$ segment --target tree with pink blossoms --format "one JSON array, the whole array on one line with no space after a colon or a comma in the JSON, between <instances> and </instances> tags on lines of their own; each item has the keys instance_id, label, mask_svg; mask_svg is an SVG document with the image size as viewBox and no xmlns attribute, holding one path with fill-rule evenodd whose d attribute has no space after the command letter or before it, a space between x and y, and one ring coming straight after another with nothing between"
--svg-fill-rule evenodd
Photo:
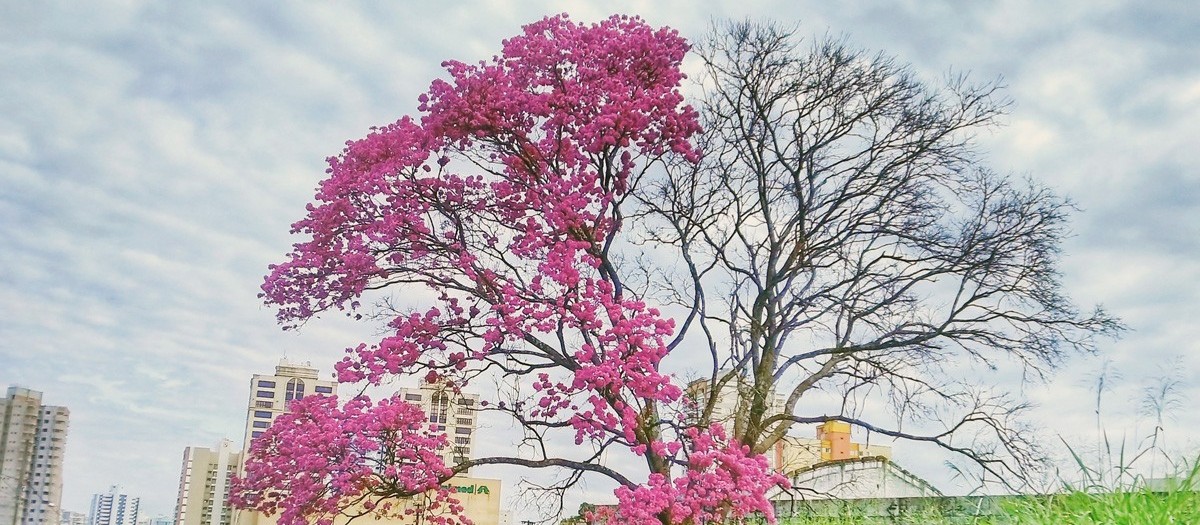
<instances>
[{"instance_id":1,"label":"tree with pink blossoms","mask_svg":"<svg viewBox=\"0 0 1200 525\"><path fill-rule=\"evenodd\" d=\"M1036 371L1053 365L1064 347L1089 348L1094 334L1116 331L1120 325L1101 311L1081 317L1059 291L1055 257L1068 204L1044 189L1019 187L981 167L970 151L969 131L997 115L994 88L957 84L931 91L887 58L869 57L829 41L801 54L790 35L767 26L735 25L701 49L707 94L696 111L683 100L681 64L690 47L676 32L620 15L588 26L563 15L531 23L492 60L473 65L452 61L419 100L420 115L374 129L328 161L327 177L293 232L303 238L266 279L262 295L287 328L334 309L387 322L383 338L353 347L336 367L339 382L380 385L394 377L411 377L484 394L479 416L512 420L524 433L511 455L485 455L445 465L437 453L449 443L415 407L398 398L305 399L255 442L238 489L238 505L280 515L285 525L346 515L415 512L404 498L425 497L423 511L447 524L461 519L459 503L440 485L458 472L485 465L554 470L559 476L544 488L559 505L545 513L557 517L565 493L586 479L603 478L617 485L611 522L674 524L729 522L773 514L768 494L788 484L763 455L796 425L833 419L852 422L883 435L931 442L968 457L988 471L1018 478L1037 456L1010 421L1020 403L943 381L947 362L1012 358ZM881 401L897 408L890 422L864 416L864 405ZM946 425L924 434L901 429L915 420ZM635 470L601 460L610 454L637 457ZM731 399L737 409L726 415L718 407ZM938 404L951 410L913 410Z\"/></svg>"}]
</instances>

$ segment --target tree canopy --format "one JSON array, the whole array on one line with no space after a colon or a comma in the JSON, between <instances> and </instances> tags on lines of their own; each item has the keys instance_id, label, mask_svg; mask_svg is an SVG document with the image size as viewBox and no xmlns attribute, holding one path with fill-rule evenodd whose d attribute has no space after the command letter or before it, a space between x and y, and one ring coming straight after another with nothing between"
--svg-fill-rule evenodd
<instances>
[{"instance_id":1,"label":"tree canopy","mask_svg":"<svg viewBox=\"0 0 1200 525\"><path fill-rule=\"evenodd\" d=\"M419 101L420 116L376 128L332 158L314 202L292 231L303 238L266 279L262 295L288 327L333 309L387 320L383 338L354 347L336 367L339 382L377 384L396 376L420 377L456 390L505 381L525 388L485 394L477 411L510 419L524 430L521 452L446 464L434 453L446 440L402 399L304 400L255 441L239 488L239 505L282 513L284 524L325 519L351 508L387 512L392 498L436 493L431 522L454 523L459 509L441 482L477 464L557 469L564 474L546 489L559 496L587 477L615 481L618 504L608 517L622 523L699 523L772 513L767 491L788 484L762 454L795 425L837 418L886 435L935 442L1002 476L1019 478L1037 454L1013 422L1021 401L985 390L947 367L960 361L1015 360L1036 371L1051 369L1067 349L1092 349L1094 335L1115 332L1120 325L1101 311L1082 316L1062 292L1056 261L1070 203L1044 188L996 174L984 166L970 145L974 129L990 124L1004 107L996 86L953 79L944 88L930 88L893 60L825 39L804 50L795 35L766 24L730 24L701 47L703 96L693 109L683 98L681 64L690 47L675 31L619 15L589 26L560 15L529 24L492 59L475 65L445 61L448 79L434 81ZM618 470L598 460L612 449L642 458L638 471ZM817 391L841 398L840 410L818 412L805 403ZM390 297L416 289L429 291L432 303L417 307ZM894 417L881 421L863 415L865 402L895 406ZM702 372L699 378L666 373L674 356ZM717 416L721 396L735 396L738 409L730 420ZM903 430L912 421L940 425L932 434Z\"/></svg>"}]
</instances>

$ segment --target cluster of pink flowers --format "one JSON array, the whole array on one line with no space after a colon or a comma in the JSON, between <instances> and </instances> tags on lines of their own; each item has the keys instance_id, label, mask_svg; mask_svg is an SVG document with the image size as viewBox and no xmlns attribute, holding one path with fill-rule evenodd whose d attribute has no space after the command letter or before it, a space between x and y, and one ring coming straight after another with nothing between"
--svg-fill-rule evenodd
<instances>
[{"instance_id":1,"label":"cluster of pink flowers","mask_svg":"<svg viewBox=\"0 0 1200 525\"><path fill-rule=\"evenodd\" d=\"M763 495L773 487L790 485L786 478L770 469L765 457L751 453L748 447L730 441L719 423L707 429L691 428L685 432L686 469L672 479L660 473L651 473L646 484L636 487L619 487L616 491L618 506L597 508L586 518L597 523L646 525L663 523L663 516L669 516L673 523L701 524L706 523L739 523L748 518L775 521L774 508Z\"/></svg>"},{"instance_id":2,"label":"cluster of pink flowers","mask_svg":"<svg viewBox=\"0 0 1200 525\"><path fill-rule=\"evenodd\" d=\"M259 510L268 514L280 513L279 522L284 525L301 525L313 522L327 524L353 502L362 510L401 515L415 513L415 507L400 505L387 499L397 494L422 495L427 522L448 525L468 523L459 518L462 506L440 482L451 473L437 451L447 444L444 432L434 432L427 423L425 414L416 406L396 399L385 399L376 404L365 396L357 396L339 407L337 397L314 395L290 403L288 412L278 417L264 433L252 441L243 477L234 479L231 501L235 506Z\"/></svg>"},{"instance_id":3,"label":"cluster of pink flowers","mask_svg":"<svg viewBox=\"0 0 1200 525\"><path fill-rule=\"evenodd\" d=\"M687 472L672 479L669 471L652 473L644 486L619 491L622 516L636 521L642 511L693 520L765 510L764 488L778 482L746 448L727 441L718 429L661 437L663 426L647 408L680 402L683 391L659 370L674 323L624 289L606 252L622 229L621 202L642 169L666 155L699 158L689 139L699 130L696 114L679 93L686 42L671 29L653 29L638 18L615 16L594 25L576 24L563 14L528 25L523 34L505 41L501 55L479 65L445 62L450 79L435 81L420 99L420 122L406 117L347 144L341 155L329 159L329 169L307 214L292 230L309 238L295 245L287 261L271 267L261 295L278 309L280 322L290 326L333 308L356 315L365 291L392 286L426 286L438 295L436 308L396 316L382 341L353 347L336 367L340 381L379 383L396 374L423 374L461 387L473 366L539 339L579 342L549 353L536 345L521 355L541 354L552 368L531 378L537 395L530 408L506 407L525 418L561 422L574 429L577 443L615 439L662 465L687 464ZM239 504L271 512L280 508L291 524L303 514L335 512L338 500L373 491L434 489L450 472L432 455L421 460L427 470L415 471L408 462L421 450L431 454L444 438L419 427L423 418L391 400L373 406L357 400L340 409L325 401L304 404L256 444ZM394 437L404 440L405 455L395 467L372 464L381 445Z\"/></svg>"}]
</instances>

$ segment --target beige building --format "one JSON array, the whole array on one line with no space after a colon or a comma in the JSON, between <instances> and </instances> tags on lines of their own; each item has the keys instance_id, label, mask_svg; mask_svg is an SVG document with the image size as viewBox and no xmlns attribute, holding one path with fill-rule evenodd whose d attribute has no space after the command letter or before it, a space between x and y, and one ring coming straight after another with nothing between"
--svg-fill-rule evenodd
<instances>
[{"instance_id":1,"label":"beige building","mask_svg":"<svg viewBox=\"0 0 1200 525\"><path fill-rule=\"evenodd\" d=\"M201 447L189 447L185 448L181 470L174 525L231 525L233 516L232 510L228 503L231 479L240 467L241 454L233 448L233 442L225 438L212 449Z\"/></svg>"},{"instance_id":2,"label":"beige building","mask_svg":"<svg viewBox=\"0 0 1200 525\"><path fill-rule=\"evenodd\" d=\"M63 478L62 472L69 413L66 407L41 405L42 393L30 389L13 386L8 388L0 410L0 525L52 525L59 521Z\"/></svg>"},{"instance_id":3,"label":"beige building","mask_svg":"<svg viewBox=\"0 0 1200 525\"><path fill-rule=\"evenodd\" d=\"M245 428L241 451L236 466L237 473L242 473L253 439L261 436L277 417L285 412L291 402L314 394L337 396L337 382L320 379L320 371L308 362L294 362L284 357L277 364L274 375L254 374L250 379ZM275 518L268 518L257 512L229 508L233 525L254 525L258 523L275 523ZM191 525L177 520L176 525Z\"/></svg>"},{"instance_id":4,"label":"beige building","mask_svg":"<svg viewBox=\"0 0 1200 525\"><path fill-rule=\"evenodd\" d=\"M249 451L251 441L262 434L279 415L285 412L288 404L292 401L314 394L329 395L336 395L337 382L319 379L319 370L307 362L292 362L283 357L276 366L274 375L253 375L250 382L245 431L241 449L244 453Z\"/></svg>"},{"instance_id":5,"label":"beige building","mask_svg":"<svg viewBox=\"0 0 1200 525\"><path fill-rule=\"evenodd\" d=\"M853 442L851 438L851 424L839 421L829 421L817 427L816 439L786 436L774 445L767 458L774 469L789 476L796 471L824 462L876 457L890 459L892 455L891 447Z\"/></svg>"},{"instance_id":6,"label":"beige building","mask_svg":"<svg viewBox=\"0 0 1200 525\"><path fill-rule=\"evenodd\" d=\"M456 391L440 383L430 383L422 379L417 388L403 388L395 394L410 403L417 404L428 416L429 422L434 425L436 430L445 430L449 442L449 448L442 452L443 460L448 467L471 458L473 453L473 438L477 425L476 416L479 400L478 395ZM469 469L463 474L469 474Z\"/></svg>"},{"instance_id":7,"label":"beige building","mask_svg":"<svg viewBox=\"0 0 1200 525\"><path fill-rule=\"evenodd\" d=\"M318 380L319 372L308 363L299 364L281 360L274 376L254 375L251 381L243 452L247 450L252 440L260 435L278 415L284 412L288 402L316 393L336 396L336 383ZM428 423L446 432L450 445L442 454L447 466L472 458L479 395L457 392L441 384L421 380L416 388L402 388L395 395L420 407L428 416ZM500 518L501 481L460 475L448 481L445 485L454 489L456 497L464 507L464 514L477 525L499 525ZM363 516L357 522L370 522L379 525L420 525L431 510L427 509L425 497L418 497L397 500L388 516ZM257 512L233 509L233 525L275 525L279 515L267 516ZM350 518L340 514L333 521L333 525L346 525ZM414 510L413 516L403 517L404 510ZM177 521L175 525L197 525L190 522ZM198 525L221 525L207 522ZM352 509L346 514L356 514Z\"/></svg>"},{"instance_id":8,"label":"beige building","mask_svg":"<svg viewBox=\"0 0 1200 525\"><path fill-rule=\"evenodd\" d=\"M747 412L747 407L740 406L741 401L747 397L752 385L747 378L737 375L733 375L722 386L715 400L710 421L722 423L726 428L732 428L739 416L744 416ZM703 404L707 399L712 386L707 378L690 382L686 389L686 394L691 398ZM773 393L770 397L771 401L767 409L769 413L779 413L785 404L782 396ZM697 412L693 417L699 417Z\"/></svg>"}]
</instances>

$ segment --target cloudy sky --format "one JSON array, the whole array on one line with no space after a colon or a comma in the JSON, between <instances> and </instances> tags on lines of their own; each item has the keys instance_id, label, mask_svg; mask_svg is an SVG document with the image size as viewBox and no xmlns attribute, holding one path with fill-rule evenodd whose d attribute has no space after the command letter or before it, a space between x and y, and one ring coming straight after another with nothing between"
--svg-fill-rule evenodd
<instances>
[{"instance_id":1,"label":"cloudy sky","mask_svg":"<svg viewBox=\"0 0 1200 525\"><path fill-rule=\"evenodd\" d=\"M858 46L890 52L932 78L954 67L984 80L1003 76L1016 103L1004 126L982 138L992 167L1036 179L1072 197L1079 206L1065 250L1064 282L1081 305L1102 303L1133 329L1123 340L1103 344L1101 355L1074 357L1050 384L1023 389L1044 407L1035 413L1049 440L1089 441L1094 424L1094 378L1105 363L1120 373L1104 400L1103 423L1113 436L1144 436L1151 423L1138 410L1140 390L1169 373L1180 374L1184 399L1200 399L1200 322L1200 48L1200 5L1186 1L984 1L961 7L958 2L693 2L494 2L369 4L98 2L84 3L0 2L0 386L19 384L45 392L45 402L71 408L63 508L85 512L92 493L120 483L152 514L172 513L182 451L187 445L210 446L226 435L240 442L249 375L270 371L282 354L328 369L344 348L369 336L371 329L334 318L312 323L299 333L281 332L255 297L263 274L291 245L287 225L299 218L324 169L323 159L375 126L407 114L446 58L474 61L490 57L523 24L560 11L589 22L616 12L640 15L654 25L671 25L690 38L702 37L712 19L749 17L798 24L801 34L842 33ZM1171 447L1194 451L1200 438L1200 415L1190 409L1165 425ZM896 457L906 468L955 490L941 463L897 443Z\"/></svg>"}]
</instances>

